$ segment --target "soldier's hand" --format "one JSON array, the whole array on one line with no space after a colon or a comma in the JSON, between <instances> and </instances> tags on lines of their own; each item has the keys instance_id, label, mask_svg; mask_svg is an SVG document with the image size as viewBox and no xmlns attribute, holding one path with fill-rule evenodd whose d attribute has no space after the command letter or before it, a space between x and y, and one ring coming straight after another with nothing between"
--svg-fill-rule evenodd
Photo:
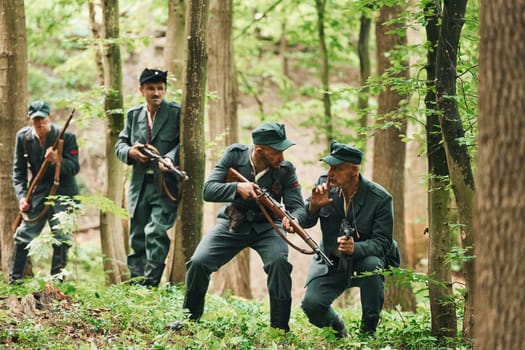
<instances>
[{"instance_id":1,"label":"soldier's hand","mask_svg":"<svg viewBox=\"0 0 525 350\"><path fill-rule=\"evenodd\" d=\"M291 223L290 219L286 216L284 216L282 220L282 228L289 233L295 233L295 231L294 227ZM292 220L298 225L299 224L297 219Z\"/></svg>"},{"instance_id":2,"label":"soldier's hand","mask_svg":"<svg viewBox=\"0 0 525 350\"><path fill-rule=\"evenodd\" d=\"M46 160L52 164L55 164L58 158L58 153L56 149L53 149L53 147L49 147L46 149L45 158Z\"/></svg>"},{"instance_id":3,"label":"soldier's hand","mask_svg":"<svg viewBox=\"0 0 525 350\"><path fill-rule=\"evenodd\" d=\"M310 214L317 212L321 208L329 204L333 201L329 196L329 190L330 188L329 183L323 183L314 187L312 190L308 212Z\"/></svg>"},{"instance_id":4,"label":"soldier's hand","mask_svg":"<svg viewBox=\"0 0 525 350\"><path fill-rule=\"evenodd\" d=\"M169 158L165 157L167 158L163 158L163 161L169 166L167 166L162 162L159 161L158 166L159 166L159 170L163 172L170 172L171 170L174 166L173 161Z\"/></svg>"},{"instance_id":5,"label":"soldier's hand","mask_svg":"<svg viewBox=\"0 0 525 350\"><path fill-rule=\"evenodd\" d=\"M145 163L149 161L149 157L140 151L144 146L145 145L139 144L135 144L129 149L128 153L128 157L129 157L134 160L143 163Z\"/></svg>"},{"instance_id":6,"label":"soldier's hand","mask_svg":"<svg viewBox=\"0 0 525 350\"><path fill-rule=\"evenodd\" d=\"M341 253L345 253L351 256L354 252L355 244L354 246L354 241L353 237L340 236L337 240L338 246L338 251Z\"/></svg>"},{"instance_id":7,"label":"soldier's hand","mask_svg":"<svg viewBox=\"0 0 525 350\"><path fill-rule=\"evenodd\" d=\"M239 182L237 186L237 192L244 200L256 199L258 198L257 191L261 190L260 189L258 185L254 183L248 182Z\"/></svg>"},{"instance_id":8,"label":"soldier's hand","mask_svg":"<svg viewBox=\"0 0 525 350\"><path fill-rule=\"evenodd\" d=\"M27 198L21 198L19 202L19 210L22 212L26 212L30 209L30 205L26 199Z\"/></svg>"}]
</instances>

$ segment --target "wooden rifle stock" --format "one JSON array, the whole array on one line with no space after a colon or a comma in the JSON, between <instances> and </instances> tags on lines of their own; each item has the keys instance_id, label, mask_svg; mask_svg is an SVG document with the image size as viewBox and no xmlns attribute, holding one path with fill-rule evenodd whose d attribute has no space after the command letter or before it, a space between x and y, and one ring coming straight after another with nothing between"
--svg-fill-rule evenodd
<instances>
[{"instance_id":1,"label":"wooden rifle stock","mask_svg":"<svg viewBox=\"0 0 525 350\"><path fill-rule=\"evenodd\" d=\"M49 161L45 158L37 173L32 180L29 187L25 198L28 203L30 203L34 191L36 187L45 173L49 165ZM52 147L53 150L56 150L58 146L60 141L63 140L66 131L75 113L76 109L73 109L64 126L61 130L59 134ZM23 219L21 211L19 212L13 221L11 227L14 233L18 227L21 223Z\"/></svg>"},{"instance_id":2,"label":"wooden rifle stock","mask_svg":"<svg viewBox=\"0 0 525 350\"><path fill-rule=\"evenodd\" d=\"M292 247L304 254L315 254L329 266L333 266L333 263L320 248L320 247L304 229L297 223L292 215L264 189L260 189L256 191L258 198L258 203L267 219L271 223L282 238ZM266 208L272 212L275 216L282 220L285 217L287 217L296 234L312 249L310 251L300 248L291 243L279 230L274 224L272 219L267 214L264 208ZM236 170L232 168L229 168L228 177L229 180L233 179L242 182L251 182Z\"/></svg>"}]
</instances>

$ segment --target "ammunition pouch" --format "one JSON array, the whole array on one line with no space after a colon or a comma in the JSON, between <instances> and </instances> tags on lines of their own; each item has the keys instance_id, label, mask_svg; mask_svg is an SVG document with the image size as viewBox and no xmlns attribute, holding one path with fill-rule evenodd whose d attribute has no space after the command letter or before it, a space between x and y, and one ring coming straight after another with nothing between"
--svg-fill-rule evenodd
<instances>
[{"instance_id":1,"label":"ammunition pouch","mask_svg":"<svg viewBox=\"0 0 525 350\"><path fill-rule=\"evenodd\" d=\"M267 222L266 218L263 213L259 211L255 211L251 209L247 210L243 210L234 206L233 204L229 204L225 210L226 215L230 218L230 223L229 228L231 232L238 232L240 225L244 222L252 223L253 222Z\"/></svg>"}]
</instances>

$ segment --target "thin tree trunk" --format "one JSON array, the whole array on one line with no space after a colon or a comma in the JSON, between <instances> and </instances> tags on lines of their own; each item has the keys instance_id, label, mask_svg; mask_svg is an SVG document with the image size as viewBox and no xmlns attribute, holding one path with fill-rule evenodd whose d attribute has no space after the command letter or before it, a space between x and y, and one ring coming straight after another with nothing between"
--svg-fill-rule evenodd
<instances>
[{"instance_id":1,"label":"thin tree trunk","mask_svg":"<svg viewBox=\"0 0 525 350\"><path fill-rule=\"evenodd\" d=\"M525 72L522 68L525 55L525 47L521 39L525 34L525 5L524 1L481 0L479 95L477 183L474 229L478 233L475 251L477 259L475 307L477 320L474 335L477 349L522 349L525 318L523 311L523 292L525 288L525 265L522 260L525 249L525 237L522 230L525 225L525 182L523 176L523 160L525 156L525 119L522 114L525 109Z\"/></svg>"},{"instance_id":2,"label":"thin tree trunk","mask_svg":"<svg viewBox=\"0 0 525 350\"><path fill-rule=\"evenodd\" d=\"M165 67L176 80L171 82L174 89L182 89L182 78L184 63L184 53L186 41L184 37L185 31L186 0L168 0L168 15L166 41L164 49L164 57Z\"/></svg>"},{"instance_id":3,"label":"thin tree trunk","mask_svg":"<svg viewBox=\"0 0 525 350\"><path fill-rule=\"evenodd\" d=\"M104 108L106 115L106 153L107 179L105 191L105 196L117 204L122 203L124 174L122 165L115 155L114 146L124 125L123 113L122 84L122 74L120 52L119 46L112 39L119 39L119 7L118 0L103 0L104 37L105 41L103 56L105 96ZM106 274L106 283L111 284L119 283L125 280L125 275L127 271L126 252L126 237L123 231L121 218L111 212L100 212L100 231L104 270Z\"/></svg>"},{"instance_id":4,"label":"thin tree trunk","mask_svg":"<svg viewBox=\"0 0 525 350\"><path fill-rule=\"evenodd\" d=\"M186 4L186 0L168 0L168 14L166 43L164 49L164 67L171 73L168 75L176 80L170 79L173 89L182 89L183 72L184 64L184 52L186 43L185 36L185 24ZM176 225L168 230L168 234L171 241L166 263L165 275L168 276L168 280L175 282L183 282L185 273L185 262L182 244L182 233L179 227L181 225Z\"/></svg>"},{"instance_id":5,"label":"thin tree trunk","mask_svg":"<svg viewBox=\"0 0 525 350\"><path fill-rule=\"evenodd\" d=\"M208 74L208 90L217 97L209 101L209 140L213 147L209 157L211 166L217 163L220 152L228 145L238 141L237 114L237 89L232 40L233 6L232 0L211 0L211 4L208 39L209 49ZM222 293L230 290L235 294L246 298L252 298L250 283L250 257L249 250L245 249L227 264L214 274L212 288L214 292ZM222 204L215 204L214 208L216 213Z\"/></svg>"},{"instance_id":6,"label":"thin tree trunk","mask_svg":"<svg viewBox=\"0 0 525 350\"><path fill-rule=\"evenodd\" d=\"M402 266L406 264L408 260L406 251L405 236L404 211L404 170L406 154L406 145L401 139L402 135L406 134L407 126L407 117L403 113L402 102L406 97L392 89L389 83L386 83L386 89L379 94L378 101L378 114L383 117L385 122L393 122L398 126L380 130L374 140L374 163L373 176L374 180L385 187L392 195L394 199L394 226L395 238L398 242L401 254ZM376 31L378 75L384 74L391 65L387 53L393 50L398 46L407 46L406 35L388 34L389 30L398 33L402 30L402 23L384 24L388 21L399 16L403 10L400 6L382 6L376 22ZM397 278L393 276L387 278L387 283L384 308L393 308L399 304L403 310L415 311L415 298L411 288L406 288L396 282ZM395 78L408 79L408 62L404 62L405 69L396 74Z\"/></svg>"},{"instance_id":7,"label":"thin tree trunk","mask_svg":"<svg viewBox=\"0 0 525 350\"><path fill-rule=\"evenodd\" d=\"M369 45L370 40L371 20L370 15L362 12L360 20L359 38L357 47L360 65L360 90L358 96L358 113L360 117L359 124L362 131L359 135L361 142L361 149L366 153L367 134L366 132L368 115L369 97L368 79L371 73Z\"/></svg>"},{"instance_id":8,"label":"thin tree trunk","mask_svg":"<svg viewBox=\"0 0 525 350\"><path fill-rule=\"evenodd\" d=\"M204 150L204 106L207 70L207 32L209 0L190 0L187 7L186 18L187 47L186 62L184 77L184 88L182 97L181 126L181 167L189 174L190 179L184 183L177 224L182 232L182 242L184 261L189 260L201 238L203 209L202 188L204 180L205 167Z\"/></svg>"},{"instance_id":9,"label":"thin tree trunk","mask_svg":"<svg viewBox=\"0 0 525 350\"><path fill-rule=\"evenodd\" d=\"M28 73L27 64L27 45L25 19L24 1L18 0L0 0L0 126L0 158L2 162L0 168L0 202L2 206L0 213L0 269L7 277L10 267L10 260L13 247L13 232L10 225L19 212L18 203L13 188L12 176L13 166L13 157L16 137L16 133L24 124L27 114L27 97L28 93L27 78Z\"/></svg>"},{"instance_id":10,"label":"thin tree trunk","mask_svg":"<svg viewBox=\"0 0 525 350\"><path fill-rule=\"evenodd\" d=\"M101 24L97 21L96 16L96 7L95 0L88 0L89 20L92 33L94 39L97 40L101 39L101 31L103 31L103 28L101 28ZM98 45L95 51L95 64L97 68L97 83L100 85L104 85L104 69L102 61L102 57L103 47Z\"/></svg>"},{"instance_id":11,"label":"thin tree trunk","mask_svg":"<svg viewBox=\"0 0 525 350\"><path fill-rule=\"evenodd\" d=\"M457 333L457 319L455 305L450 299L453 295L451 280L451 267L446 257L451 248L450 230L448 225L449 219L449 208L450 200L448 174L445 150L442 143L442 136L438 116L436 112L436 98L434 81L436 74L436 50L439 34L438 21L441 8L436 8L436 2L430 2L426 5L425 12L427 21L426 32L430 46L427 52L427 89L425 100L427 111L427 119L426 123L428 170L429 168L428 195L429 239L429 257L428 274L435 283L429 283L429 295L431 311L431 329L433 335L441 337L455 337Z\"/></svg>"},{"instance_id":12,"label":"thin tree trunk","mask_svg":"<svg viewBox=\"0 0 525 350\"><path fill-rule=\"evenodd\" d=\"M323 90L322 94L322 98L324 109L324 113L323 118L327 144L327 146L334 137L332 116L331 113L330 88L329 81L329 65L328 54L324 29L324 20L325 16L326 0L316 0L316 6L318 18L318 33L320 45L321 62L320 67L320 76Z\"/></svg>"},{"instance_id":13,"label":"thin tree trunk","mask_svg":"<svg viewBox=\"0 0 525 350\"><path fill-rule=\"evenodd\" d=\"M475 186L470 157L467 146L459 142L465 136L456 100L457 55L460 35L463 24L466 7L466 0L457 1L445 1L441 27L441 33L437 48L436 83L437 103L440 114L439 119L444 141L451 181L459 213L459 221L461 225L461 241L467 257L474 257L473 249L475 240L475 234L472 228L473 222L472 212ZM471 338L474 326L474 312L473 303L475 279L474 259L466 259L463 268L466 286L465 297L465 307L463 327L463 334L465 338Z\"/></svg>"}]
</instances>

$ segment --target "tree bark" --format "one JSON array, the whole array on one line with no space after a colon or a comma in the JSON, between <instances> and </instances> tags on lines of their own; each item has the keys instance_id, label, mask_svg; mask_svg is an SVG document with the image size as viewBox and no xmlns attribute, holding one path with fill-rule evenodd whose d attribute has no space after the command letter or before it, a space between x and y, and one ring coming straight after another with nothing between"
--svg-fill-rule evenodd
<instances>
[{"instance_id":1,"label":"tree bark","mask_svg":"<svg viewBox=\"0 0 525 350\"><path fill-rule=\"evenodd\" d=\"M479 75L479 96L477 182L474 229L477 234L475 249L476 261L476 292L474 304L477 319L474 334L477 349L523 349L523 330L525 326L525 315L523 311L523 292L525 288L525 266L523 262L525 239L523 232L525 213L523 166L525 155L525 126L523 114L525 107L525 72L522 68L525 55L525 47L522 39L525 34L525 5L524 1L481 0Z\"/></svg>"},{"instance_id":2,"label":"tree bark","mask_svg":"<svg viewBox=\"0 0 525 350\"><path fill-rule=\"evenodd\" d=\"M124 174L122 165L115 155L114 146L124 125L123 112L122 83L122 74L120 49L115 40L119 38L119 5L118 0L104 0L102 4L103 8L104 33L102 37L106 40L102 57L104 72L104 78L105 96L104 107L106 115L106 160L107 172L105 196L117 204L122 203ZM127 265L126 235L123 230L121 218L111 212L100 212L100 231L104 270L106 274L106 284L113 284L119 283L126 279Z\"/></svg>"},{"instance_id":3,"label":"tree bark","mask_svg":"<svg viewBox=\"0 0 525 350\"><path fill-rule=\"evenodd\" d=\"M366 13L361 13L358 46L357 44L360 66L360 90L358 96L358 113L360 117L360 121L359 124L362 131L358 136L361 142L361 149L366 153L367 134L366 132L368 115L369 95L368 78L370 77L371 71L369 47L371 26L371 17Z\"/></svg>"},{"instance_id":4,"label":"tree bark","mask_svg":"<svg viewBox=\"0 0 525 350\"><path fill-rule=\"evenodd\" d=\"M207 32L209 0L190 0L188 4L186 14L187 51L184 78L184 87L182 99L181 124L181 167L188 173L190 178L183 185L182 193L177 222L177 233L181 232L183 257L185 262L189 260L201 238L203 210L202 188L204 180L205 169L204 148L204 105L207 69ZM174 266L173 271L177 272L177 266ZM170 280L174 282L173 273Z\"/></svg>"},{"instance_id":5,"label":"tree bark","mask_svg":"<svg viewBox=\"0 0 525 350\"><path fill-rule=\"evenodd\" d=\"M385 123L391 122L394 126L379 130L374 139L374 149L373 176L374 180L385 187L392 195L394 199L394 226L395 238L398 242L401 255L401 263L404 267L408 260L406 252L404 214L404 170L406 154L406 144L401 140L401 136L406 134L407 126L407 117L403 113L403 100L407 97L394 90L392 84L386 80L386 89L381 91L378 98L378 115L382 117ZM403 30L402 23L386 24L384 23L398 17L403 11L402 6L382 6L376 22L376 32L378 75L387 73L388 77L400 78L404 80L409 79L408 62L402 63L405 68L392 76L388 75L388 68L392 65L387 54L398 46L407 46L406 34L400 35L396 34ZM403 310L415 311L415 298L411 289L396 283L397 278L392 276L387 278L387 283L384 308L393 308L399 304ZM392 30L394 34L388 34Z\"/></svg>"},{"instance_id":6,"label":"tree bark","mask_svg":"<svg viewBox=\"0 0 525 350\"><path fill-rule=\"evenodd\" d=\"M184 52L186 43L185 36L185 24L186 4L186 0L168 0L168 13L166 43L164 49L164 61L165 69L171 73L168 75L175 79L170 79L170 84L173 89L182 89L183 72L184 64ZM185 274L185 263L182 244L182 232L178 224L168 230L168 234L172 243L171 243L166 263L165 275L170 277L167 278L173 282L183 282Z\"/></svg>"},{"instance_id":7,"label":"tree bark","mask_svg":"<svg viewBox=\"0 0 525 350\"><path fill-rule=\"evenodd\" d=\"M27 61L27 46L24 1L16 0L0 0L0 126L0 158L2 162L0 168L0 202L3 208L0 212L0 269L7 277L10 267L10 260L13 247L13 235L11 224L19 211L18 204L13 187L12 177L14 152L16 133L24 124L27 114L27 99L28 91L27 78L28 74Z\"/></svg>"},{"instance_id":8,"label":"tree bark","mask_svg":"<svg viewBox=\"0 0 525 350\"><path fill-rule=\"evenodd\" d=\"M465 136L456 100L457 58L458 46L466 8L466 0L445 1L444 5L440 36L437 49L436 82L437 105L440 112L439 120L442 131L450 177L459 213L459 220L461 227L461 241L467 257L473 257L473 250L475 239L475 234L472 228L473 222L472 214L474 193L475 189L470 157L467 146L459 142ZM473 303L475 279L474 264L474 259L466 259L463 268L465 280L465 306L463 328L463 336L471 339L474 325L474 312Z\"/></svg>"},{"instance_id":9,"label":"tree bark","mask_svg":"<svg viewBox=\"0 0 525 350\"><path fill-rule=\"evenodd\" d=\"M171 81L173 89L182 89L182 78L184 63L184 53L186 41L184 37L185 29L186 0L168 0L168 15L166 39L166 43L164 49L164 55L165 67L176 80Z\"/></svg>"},{"instance_id":10,"label":"tree bark","mask_svg":"<svg viewBox=\"0 0 525 350\"><path fill-rule=\"evenodd\" d=\"M238 95L232 38L233 10L233 0L211 0L210 7L211 18L209 22L208 41L209 52L208 71L208 91L216 97L208 101L209 111L209 140L212 146L209 158L211 167L217 163L221 151L228 145L238 141L237 95ZM212 291L221 293L231 290L233 294L248 298L252 297L250 282L250 255L249 249L245 249L227 264L214 274L213 279ZM214 204L214 213L224 204Z\"/></svg>"},{"instance_id":11,"label":"tree bark","mask_svg":"<svg viewBox=\"0 0 525 350\"><path fill-rule=\"evenodd\" d=\"M324 110L323 118L327 144L328 146L330 142L334 137L333 124L331 112L330 90L329 79L329 62L324 29L324 21L326 4L326 0L316 0L316 7L318 19L318 33L319 39L321 60L320 69L320 76L323 90L322 94L322 98Z\"/></svg>"},{"instance_id":12,"label":"tree bark","mask_svg":"<svg viewBox=\"0 0 525 350\"><path fill-rule=\"evenodd\" d=\"M426 113L427 156L429 173L428 180L429 254L428 274L431 279L429 286L429 294L431 313L431 331L434 336L443 337L457 337L457 319L455 306L450 299L453 295L451 280L451 269L450 262L447 262L446 256L451 249L451 243L449 225L449 206L450 202L449 185L449 174L446 159L446 154L442 142L442 136L436 109L435 79L436 75L436 50L439 34L439 16L441 8L436 6L436 2L428 2L425 8L425 17L427 21L426 30L427 39L430 45L427 54L427 88L425 97Z\"/></svg>"}]
</instances>

